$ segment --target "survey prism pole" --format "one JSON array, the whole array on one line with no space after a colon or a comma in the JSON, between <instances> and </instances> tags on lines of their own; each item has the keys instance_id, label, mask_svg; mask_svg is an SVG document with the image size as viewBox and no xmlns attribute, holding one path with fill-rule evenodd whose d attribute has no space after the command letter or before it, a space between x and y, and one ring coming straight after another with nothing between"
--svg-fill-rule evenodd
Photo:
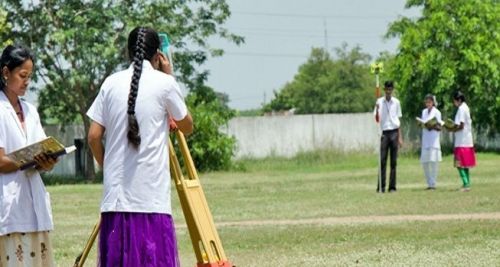
<instances>
[{"instance_id":1,"label":"survey prism pole","mask_svg":"<svg viewBox=\"0 0 500 267\"><path fill-rule=\"evenodd\" d=\"M383 73L383 63L379 62L375 62L370 65L370 69L371 73L375 75L375 81L376 83L375 92L376 102L380 96L380 82L379 77L380 73ZM383 191L381 182L382 178L381 167L381 156L380 147L381 143L380 142L378 148L377 146L378 154L378 192L382 192ZM378 113L378 109L376 106L376 119L377 125L380 121L380 118ZM378 130L380 141L381 139L382 133L380 129L382 128L378 127L379 131Z\"/></svg>"},{"instance_id":2,"label":"survey prism pole","mask_svg":"<svg viewBox=\"0 0 500 267\"><path fill-rule=\"evenodd\" d=\"M375 75L376 81L376 89L375 94L377 100L380 96L380 89L379 74L383 73L383 63L377 62L375 62L370 65L370 69L371 73Z\"/></svg>"}]
</instances>

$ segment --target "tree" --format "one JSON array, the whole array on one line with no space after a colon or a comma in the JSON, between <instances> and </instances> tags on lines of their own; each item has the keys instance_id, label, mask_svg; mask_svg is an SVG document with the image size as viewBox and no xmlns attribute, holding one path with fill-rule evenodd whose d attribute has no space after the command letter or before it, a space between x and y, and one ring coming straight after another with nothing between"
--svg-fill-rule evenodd
<instances>
[{"instance_id":1,"label":"tree","mask_svg":"<svg viewBox=\"0 0 500 267\"><path fill-rule=\"evenodd\" d=\"M437 94L439 102L444 103L444 114L450 117L455 109L452 105L451 96L454 91L461 89L468 99L475 126L481 130L487 130L491 133L498 132L500 124L500 33L500 3L496 0L407 0L406 8L417 7L422 8L422 15L416 19L402 18L392 23L387 33L387 37L400 37L400 42L396 56L393 62L393 75L398 84L403 107L407 116L414 117L422 108L422 100L425 94L430 93Z\"/></svg>"},{"instance_id":2,"label":"tree","mask_svg":"<svg viewBox=\"0 0 500 267\"><path fill-rule=\"evenodd\" d=\"M372 92L373 84L368 65L370 56L362 52L358 45L349 51L346 43L341 48L335 48L337 59L332 59L329 53L321 48L313 48L310 56L307 62L300 67L292 82L287 83L279 92L275 92L275 97L269 104L264 107L264 111L277 110L283 110L295 108L297 113L301 114L308 113L336 113L359 112L369 111L374 101Z\"/></svg>"},{"instance_id":3,"label":"tree","mask_svg":"<svg viewBox=\"0 0 500 267\"><path fill-rule=\"evenodd\" d=\"M383 82L387 80L393 80L394 74L395 73L394 66L395 54L387 51L384 51L380 53L375 62L378 62L383 63L383 72L379 74L381 86L381 89L383 89ZM375 79L373 74L373 85L375 85Z\"/></svg>"},{"instance_id":4,"label":"tree","mask_svg":"<svg viewBox=\"0 0 500 267\"><path fill-rule=\"evenodd\" d=\"M8 18L14 29L9 36L30 46L34 51L38 59L36 63L36 79L42 79L44 86L39 95L39 107L42 119L52 118L63 124L68 124L78 120L83 122L86 133L91 123L85 114L98 92L101 84L107 76L129 64L126 57L126 40L131 29L139 25L150 26L161 32L168 32L174 43L175 68L178 79L190 89L202 86L209 71L197 71L197 66L203 64L209 54L216 56L224 53L219 49L212 49L206 40L212 36L219 36L237 44L243 41L241 37L231 34L221 26L230 16L229 5L223 0L207 0L203 1L187 0L164 1L160 0L96 0L92 1L70 0L41 1L36 5L27 5L21 0L4 0L0 5L8 11ZM95 176L92 156L89 150L86 171L86 176L91 179Z\"/></svg>"},{"instance_id":5,"label":"tree","mask_svg":"<svg viewBox=\"0 0 500 267\"><path fill-rule=\"evenodd\" d=\"M6 36L11 29L10 25L7 21L6 15L7 17L7 12L0 8L0 36ZM0 41L1 49L2 49L6 46L12 42L10 40L1 38Z\"/></svg>"},{"instance_id":6,"label":"tree","mask_svg":"<svg viewBox=\"0 0 500 267\"><path fill-rule=\"evenodd\" d=\"M191 154L196 165L200 171L204 171L228 169L231 165L231 159L234 151L235 139L222 133L220 128L225 125L231 118L235 116L236 112L227 106L227 95L218 93L208 86L202 86L193 89L187 98L187 103L196 124L195 130L188 140L188 144L191 149Z\"/></svg>"}]
</instances>

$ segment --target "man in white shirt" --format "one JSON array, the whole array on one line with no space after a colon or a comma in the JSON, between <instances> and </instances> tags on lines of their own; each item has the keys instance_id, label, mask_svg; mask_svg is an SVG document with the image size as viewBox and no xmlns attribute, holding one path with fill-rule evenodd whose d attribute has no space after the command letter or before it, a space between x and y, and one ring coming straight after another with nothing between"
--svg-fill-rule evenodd
<instances>
[{"instance_id":1,"label":"man in white shirt","mask_svg":"<svg viewBox=\"0 0 500 267\"><path fill-rule=\"evenodd\" d=\"M377 99L375 110L375 118L378 123L379 121L382 132L380 150L380 170L377 188L377 192L385 193L386 183L386 167L388 154L390 151L390 171L389 192L396 192L396 172L398 148L403 144L400 125L400 119L402 116L400 101L392 96L394 86L392 81L385 81L384 86L385 96Z\"/></svg>"}]
</instances>

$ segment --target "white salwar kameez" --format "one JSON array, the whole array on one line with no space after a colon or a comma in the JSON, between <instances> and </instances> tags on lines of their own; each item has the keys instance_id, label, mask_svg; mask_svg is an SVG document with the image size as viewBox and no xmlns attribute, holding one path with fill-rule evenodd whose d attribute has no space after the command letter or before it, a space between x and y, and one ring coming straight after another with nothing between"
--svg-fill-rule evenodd
<instances>
[{"instance_id":1,"label":"white salwar kameez","mask_svg":"<svg viewBox=\"0 0 500 267\"><path fill-rule=\"evenodd\" d=\"M436 130L429 130L425 128L422 131L422 140L421 155L420 160L422 164L427 182L429 188L435 188L438 172L438 162L442 161L442 157L440 141L440 132ZM422 111L422 120L426 121L430 120L434 118L440 123L442 122L441 115L440 111L436 108L433 106L431 110L427 109L427 108Z\"/></svg>"}]
</instances>

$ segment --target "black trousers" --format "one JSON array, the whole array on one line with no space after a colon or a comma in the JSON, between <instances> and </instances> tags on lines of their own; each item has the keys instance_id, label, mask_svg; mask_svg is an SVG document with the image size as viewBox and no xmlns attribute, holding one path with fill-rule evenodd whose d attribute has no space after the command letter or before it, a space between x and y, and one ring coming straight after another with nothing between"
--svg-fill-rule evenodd
<instances>
[{"instance_id":1,"label":"black trousers","mask_svg":"<svg viewBox=\"0 0 500 267\"><path fill-rule=\"evenodd\" d=\"M377 181L377 191L385 192L386 184L386 175L387 159L389 153L390 155L390 171L389 190L396 190L396 169L397 165L398 149L399 145L398 140L399 138L398 129L393 130L383 131L381 139L380 148L380 173L380 181Z\"/></svg>"}]
</instances>

